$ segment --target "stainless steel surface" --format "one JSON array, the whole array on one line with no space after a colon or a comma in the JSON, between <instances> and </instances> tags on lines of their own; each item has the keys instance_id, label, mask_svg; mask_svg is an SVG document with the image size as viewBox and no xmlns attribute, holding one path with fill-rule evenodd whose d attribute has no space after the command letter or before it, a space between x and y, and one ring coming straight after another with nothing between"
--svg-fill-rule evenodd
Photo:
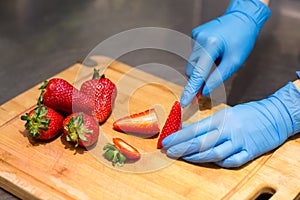
<instances>
[{"instance_id":1,"label":"stainless steel surface","mask_svg":"<svg viewBox=\"0 0 300 200\"><path fill-rule=\"evenodd\" d=\"M190 35L191 30L196 26L220 15L224 12L229 0L209 0L122 0L117 1L105 0L68 0L64 1L54 0L39 1L35 0L15 0L7 1L1 0L0 5L0 53L1 57L0 70L0 104L4 103L22 92L63 70L77 61L84 58L97 44L111 36L125 30L140 27L152 26L169 28ZM228 104L230 105L264 98L271 94L288 82L295 79L295 71L300 69L300 0L273 0L271 4L272 15L261 31L254 49L242 68L229 80L225 84ZM129 53L121 57L120 60L133 66L137 66L145 63L154 62L164 64L172 67L184 75L186 61L170 53L154 50L142 50ZM8 195L5 191L0 191L0 199Z\"/></svg>"}]
</instances>

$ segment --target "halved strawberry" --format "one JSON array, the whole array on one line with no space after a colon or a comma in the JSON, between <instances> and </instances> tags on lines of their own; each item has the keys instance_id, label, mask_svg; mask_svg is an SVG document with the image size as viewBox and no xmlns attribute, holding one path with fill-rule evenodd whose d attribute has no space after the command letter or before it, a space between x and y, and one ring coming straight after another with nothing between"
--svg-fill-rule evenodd
<instances>
[{"instance_id":1,"label":"halved strawberry","mask_svg":"<svg viewBox=\"0 0 300 200\"><path fill-rule=\"evenodd\" d=\"M134 133L141 134L149 136L155 134L156 134L160 131L158 121L158 119L154 107L143 112L138 113L123 117L117 120L113 123L113 127L115 130L127 133Z\"/></svg>"},{"instance_id":2,"label":"halved strawberry","mask_svg":"<svg viewBox=\"0 0 300 200\"><path fill-rule=\"evenodd\" d=\"M181 106L179 102L177 101L175 101L169 114L167 119L159 136L158 142L157 144L157 148L160 149L163 147L162 144L162 140L173 133L181 129L182 121L182 117Z\"/></svg>"},{"instance_id":3,"label":"halved strawberry","mask_svg":"<svg viewBox=\"0 0 300 200\"><path fill-rule=\"evenodd\" d=\"M62 128L63 116L52 109L44 105L39 105L39 106L22 116L21 115L21 120L25 120L26 122L25 127L29 132L29 136L35 139L44 140L49 140L53 138L62 133Z\"/></svg>"},{"instance_id":4,"label":"halved strawberry","mask_svg":"<svg viewBox=\"0 0 300 200\"><path fill-rule=\"evenodd\" d=\"M69 141L75 143L75 147L79 146L84 147L88 147L92 145L97 141L99 134L99 127L98 123L95 119L95 118L91 116L81 112L77 112L79 113L74 113L66 117L63 122L63 131L67 141Z\"/></svg>"},{"instance_id":5,"label":"halved strawberry","mask_svg":"<svg viewBox=\"0 0 300 200\"><path fill-rule=\"evenodd\" d=\"M118 149L129 159L138 159L140 158L140 154L138 150L131 145L126 142L120 138L113 138L113 142Z\"/></svg>"},{"instance_id":6,"label":"halved strawberry","mask_svg":"<svg viewBox=\"0 0 300 200\"><path fill-rule=\"evenodd\" d=\"M104 151L105 149L104 157L110 161L112 161L112 165L115 166L116 163L119 166L123 166L125 162L127 159L132 160L138 160L141 156L138 150L131 145L124 141L123 139L119 138L113 138L113 144L107 143L103 148Z\"/></svg>"}]
</instances>

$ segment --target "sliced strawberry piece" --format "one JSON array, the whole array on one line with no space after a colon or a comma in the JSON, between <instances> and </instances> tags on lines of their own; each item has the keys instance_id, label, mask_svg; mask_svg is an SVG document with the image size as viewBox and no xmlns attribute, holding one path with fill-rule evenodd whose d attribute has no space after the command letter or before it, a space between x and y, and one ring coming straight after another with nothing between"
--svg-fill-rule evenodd
<instances>
[{"instance_id":1,"label":"sliced strawberry piece","mask_svg":"<svg viewBox=\"0 0 300 200\"><path fill-rule=\"evenodd\" d=\"M113 138L113 142L116 147L129 159L138 159L140 158L140 154L138 150L131 145L126 142L120 138Z\"/></svg>"},{"instance_id":2,"label":"sliced strawberry piece","mask_svg":"<svg viewBox=\"0 0 300 200\"><path fill-rule=\"evenodd\" d=\"M135 161L139 159L141 155L140 154L138 150L120 138L113 138L113 144L109 143L104 146L103 149L105 151L104 156L107 160L111 161L113 166L117 165L119 166L123 166L127 159Z\"/></svg>"},{"instance_id":3,"label":"sliced strawberry piece","mask_svg":"<svg viewBox=\"0 0 300 200\"><path fill-rule=\"evenodd\" d=\"M181 106L179 102L177 100L173 105L171 110L166 121L160 134L159 137L157 145L157 148L160 149L163 147L162 144L162 140L173 133L181 129L182 121L182 117Z\"/></svg>"},{"instance_id":4,"label":"sliced strawberry piece","mask_svg":"<svg viewBox=\"0 0 300 200\"><path fill-rule=\"evenodd\" d=\"M154 107L143 112L138 113L123 117L117 120L113 123L113 127L115 130L127 133L133 133L147 135L151 135L156 134L160 131L158 121L158 119Z\"/></svg>"}]
</instances>

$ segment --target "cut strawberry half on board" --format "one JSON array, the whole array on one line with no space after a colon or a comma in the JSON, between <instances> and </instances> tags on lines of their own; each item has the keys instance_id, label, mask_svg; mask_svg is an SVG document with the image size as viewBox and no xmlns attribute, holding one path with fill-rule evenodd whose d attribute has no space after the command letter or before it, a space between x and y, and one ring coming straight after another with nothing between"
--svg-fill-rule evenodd
<instances>
[{"instance_id":1,"label":"cut strawberry half on board","mask_svg":"<svg viewBox=\"0 0 300 200\"><path fill-rule=\"evenodd\" d=\"M117 165L122 167L127 159L132 160L136 160L140 159L141 155L138 150L131 145L120 138L113 138L113 144L109 143L104 146L103 149L105 151L104 156L107 160L111 161L113 166Z\"/></svg>"},{"instance_id":2,"label":"cut strawberry half on board","mask_svg":"<svg viewBox=\"0 0 300 200\"><path fill-rule=\"evenodd\" d=\"M113 138L113 142L116 147L129 159L139 159L141 156L138 150L134 147L120 138Z\"/></svg>"},{"instance_id":3,"label":"cut strawberry half on board","mask_svg":"<svg viewBox=\"0 0 300 200\"><path fill-rule=\"evenodd\" d=\"M138 113L123 117L117 120L113 123L113 127L115 130L123 132L128 133L140 134L149 136L152 135L159 133L160 129L159 128L158 119L154 107L143 112Z\"/></svg>"},{"instance_id":4,"label":"cut strawberry half on board","mask_svg":"<svg viewBox=\"0 0 300 200\"><path fill-rule=\"evenodd\" d=\"M162 144L162 140L173 133L181 129L182 119L182 115L181 106L179 102L177 100L173 105L171 110L165 123L159 136L158 142L157 144L157 148L160 149L163 147Z\"/></svg>"}]
</instances>

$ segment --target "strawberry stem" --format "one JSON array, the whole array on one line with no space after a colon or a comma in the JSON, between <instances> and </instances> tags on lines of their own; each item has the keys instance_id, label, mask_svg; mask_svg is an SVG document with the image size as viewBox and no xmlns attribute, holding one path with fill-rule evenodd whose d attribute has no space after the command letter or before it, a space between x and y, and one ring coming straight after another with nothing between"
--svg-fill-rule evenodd
<instances>
[{"instance_id":1,"label":"strawberry stem","mask_svg":"<svg viewBox=\"0 0 300 200\"><path fill-rule=\"evenodd\" d=\"M46 88L49 82L50 81L44 81L42 86L39 88L41 91L40 95L38 99L37 105L42 105L45 91L46 91Z\"/></svg>"},{"instance_id":2,"label":"strawberry stem","mask_svg":"<svg viewBox=\"0 0 300 200\"><path fill-rule=\"evenodd\" d=\"M120 167L122 167L127 159L127 158L114 144L108 143L103 148L104 152L105 150L104 156L107 160L111 161L113 166L118 165Z\"/></svg>"},{"instance_id":3,"label":"strawberry stem","mask_svg":"<svg viewBox=\"0 0 300 200\"><path fill-rule=\"evenodd\" d=\"M69 135L66 136L66 140L75 142L75 147L79 146L78 145L78 140L80 139L81 141L86 142L88 141L86 137L85 138L85 134L92 134L93 132L93 130L89 130L85 128L84 123L84 118L83 113L80 113L76 116L72 117L67 125Z\"/></svg>"},{"instance_id":4,"label":"strawberry stem","mask_svg":"<svg viewBox=\"0 0 300 200\"><path fill-rule=\"evenodd\" d=\"M105 77L104 74L100 76L99 69L94 68L94 71L92 79L94 80L98 80Z\"/></svg>"},{"instance_id":5,"label":"strawberry stem","mask_svg":"<svg viewBox=\"0 0 300 200\"><path fill-rule=\"evenodd\" d=\"M25 124L25 129L29 131L29 135L34 138L38 138L40 134L40 130L47 131L49 127L50 120L46 115L48 111L48 108L45 106L39 106L33 110L35 111L31 117L27 112L26 115L21 116L21 120L27 121Z\"/></svg>"}]
</instances>

